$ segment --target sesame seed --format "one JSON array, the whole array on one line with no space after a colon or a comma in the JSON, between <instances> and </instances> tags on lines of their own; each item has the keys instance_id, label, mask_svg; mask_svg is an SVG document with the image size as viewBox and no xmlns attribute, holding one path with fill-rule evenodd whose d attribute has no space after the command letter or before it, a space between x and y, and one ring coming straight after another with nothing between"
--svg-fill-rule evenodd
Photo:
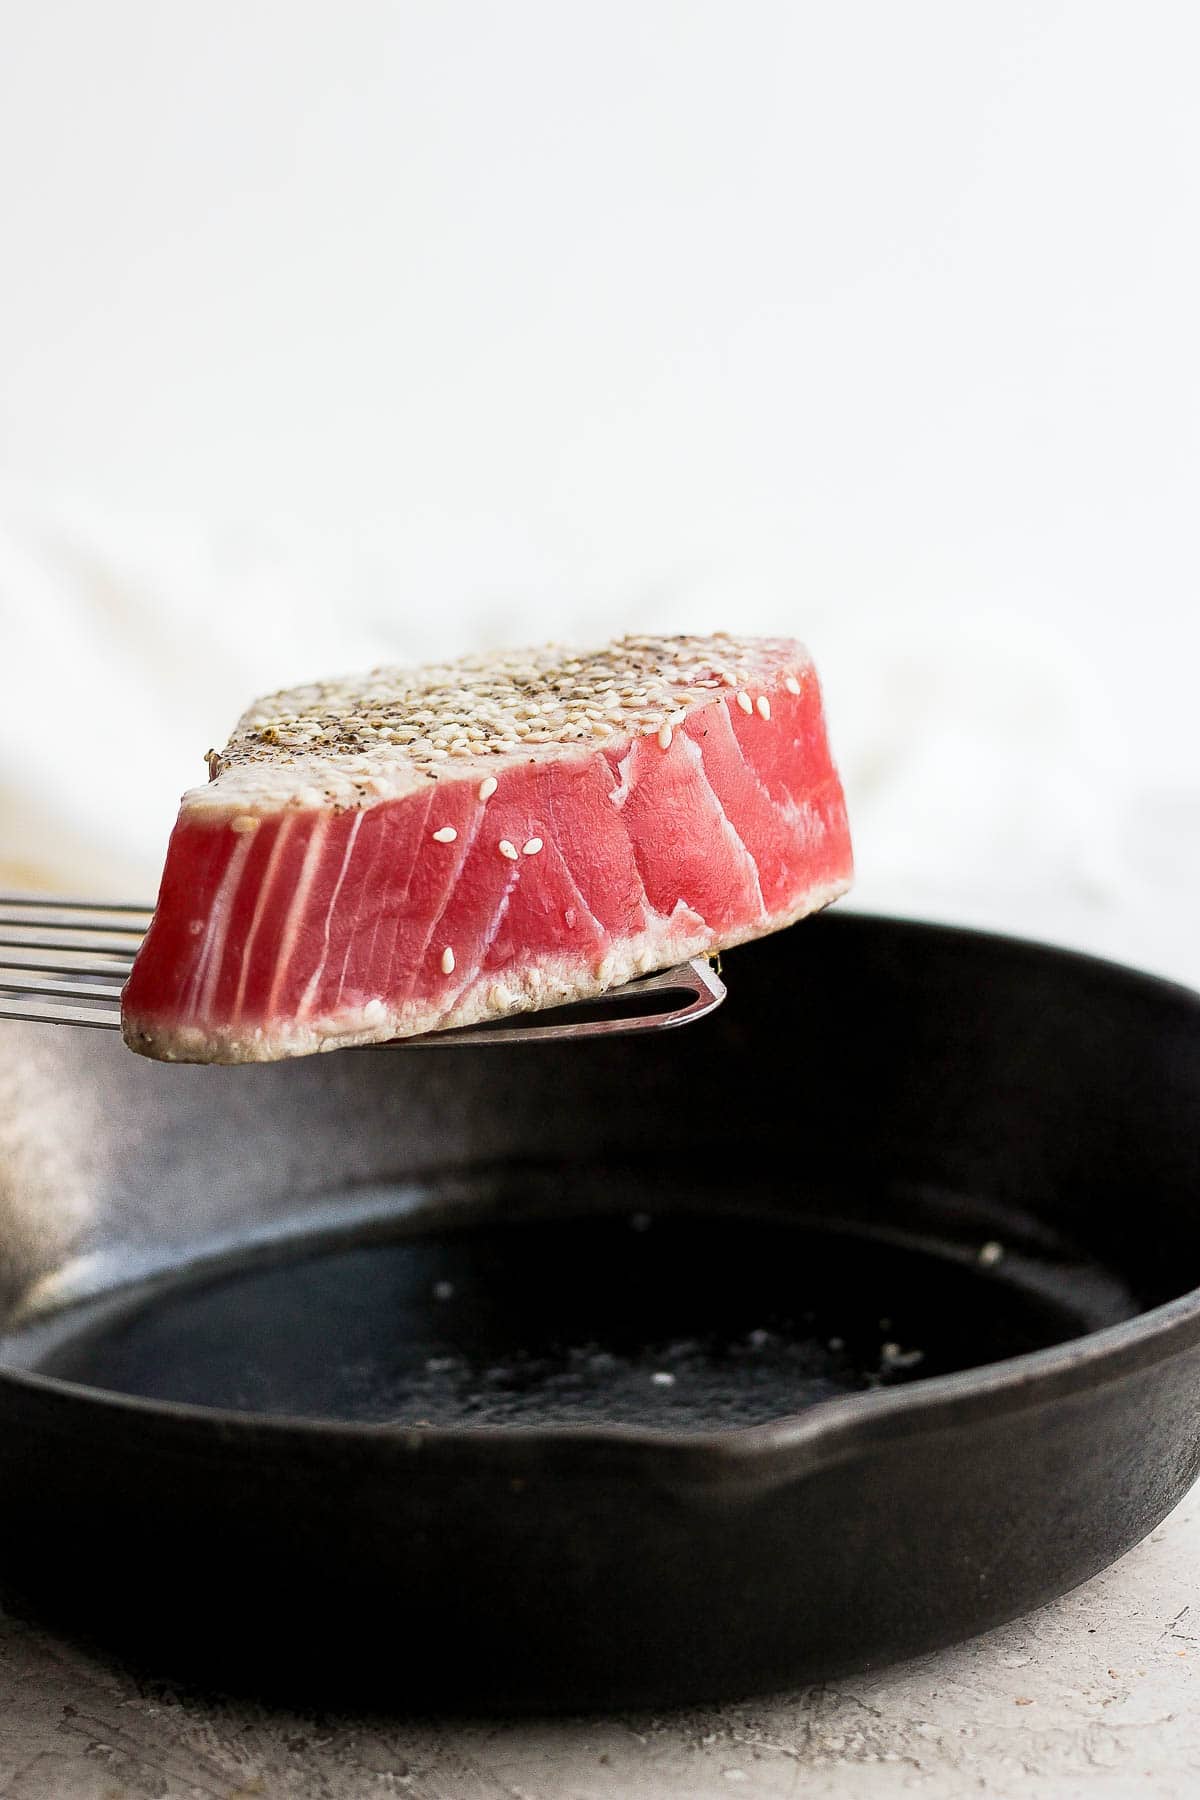
<instances>
[{"instance_id":1,"label":"sesame seed","mask_svg":"<svg viewBox=\"0 0 1200 1800\"><path fill-rule=\"evenodd\" d=\"M753 703L748 693L744 691L740 691L737 695L737 704L745 714L750 714L753 710Z\"/></svg>"},{"instance_id":2,"label":"sesame seed","mask_svg":"<svg viewBox=\"0 0 1200 1800\"><path fill-rule=\"evenodd\" d=\"M448 825L433 832L433 840L439 843L447 844L456 840L458 834L456 828Z\"/></svg>"},{"instance_id":3,"label":"sesame seed","mask_svg":"<svg viewBox=\"0 0 1200 1800\"><path fill-rule=\"evenodd\" d=\"M543 840L538 837L532 837L524 844L522 853L527 856L539 854L543 847Z\"/></svg>"},{"instance_id":4,"label":"sesame seed","mask_svg":"<svg viewBox=\"0 0 1200 1800\"><path fill-rule=\"evenodd\" d=\"M768 698L765 694L759 696L757 703L757 711L764 720L769 720L771 716L771 712L770 703Z\"/></svg>"},{"instance_id":5,"label":"sesame seed","mask_svg":"<svg viewBox=\"0 0 1200 1800\"><path fill-rule=\"evenodd\" d=\"M515 846L511 841L505 839L500 841L498 847L501 854L505 857L512 860L516 860L518 856L518 852Z\"/></svg>"},{"instance_id":6,"label":"sesame seed","mask_svg":"<svg viewBox=\"0 0 1200 1800\"><path fill-rule=\"evenodd\" d=\"M657 733L657 740L661 749L665 751L669 749L673 736L672 729L669 723L664 722L660 727Z\"/></svg>"},{"instance_id":7,"label":"sesame seed","mask_svg":"<svg viewBox=\"0 0 1200 1800\"><path fill-rule=\"evenodd\" d=\"M257 830L261 822L259 818L249 815L239 815L232 819L230 828L234 833L244 834Z\"/></svg>"},{"instance_id":8,"label":"sesame seed","mask_svg":"<svg viewBox=\"0 0 1200 1800\"><path fill-rule=\"evenodd\" d=\"M455 970L455 957L453 949L448 946L443 949L441 960L441 969L443 974L450 975Z\"/></svg>"},{"instance_id":9,"label":"sesame seed","mask_svg":"<svg viewBox=\"0 0 1200 1800\"><path fill-rule=\"evenodd\" d=\"M801 692L801 687L799 681L793 676L790 675L785 678L785 686L788 692L794 696L798 696Z\"/></svg>"},{"instance_id":10,"label":"sesame seed","mask_svg":"<svg viewBox=\"0 0 1200 1800\"><path fill-rule=\"evenodd\" d=\"M478 792L478 797L481 802L486 802L497 790L499 781L494 777L487 777L480 785Z\"/></svg>"},{"instance_id":11,"label":"sesame seed","mask_svg":"<svg viewBox=\"0 0 1200 1800\"><path fill-rule=\"evenodd\" d=\"M654 1385L662 1387L670 1387L675 1385L675 1376L668 1371L655 1371L651 1378Z\"/></svg>"}]
</instances>

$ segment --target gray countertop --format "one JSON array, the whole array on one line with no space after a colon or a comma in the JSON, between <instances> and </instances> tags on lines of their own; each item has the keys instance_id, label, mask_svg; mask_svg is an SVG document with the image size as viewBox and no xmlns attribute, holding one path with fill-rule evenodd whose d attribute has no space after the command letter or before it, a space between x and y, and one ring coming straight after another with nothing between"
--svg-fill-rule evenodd
<instances>
[{"instance_id":1,"label":"gray countertop","mask_svg":"<svg viewBox=\"0 0 1200 1800\"><path fill-rule=\"evenodd\" d=\"M976 1794L1019 1800L1181 1800L1200 1790L1200 1487L1153 1535L1112 1569L1035 1615L945 1653L788 1695L672 1714L512 1723L360 1720L281 1713L147 1685L15 1620L0 1618L0 1797L15 1800L371 1800L722 1800L738 1794L773 1800L884 1800L915 1794L933 1800Z\"/></svg>"}]
</instances>

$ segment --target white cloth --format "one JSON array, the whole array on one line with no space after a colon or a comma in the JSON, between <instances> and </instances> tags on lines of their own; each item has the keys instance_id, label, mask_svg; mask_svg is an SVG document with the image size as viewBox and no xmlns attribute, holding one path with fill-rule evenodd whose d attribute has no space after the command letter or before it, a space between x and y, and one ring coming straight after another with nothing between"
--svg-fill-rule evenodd
<instances>
[{"instance_id":1,"label":"white cloth","mask_svg":"<svg viewBox=\"0 0 1200 1800\"><path fill-rule=\"evenodd\" d=\"M834 746L847 786L860 873L852 905L995 927L1104 952L1200 985L1200 938L1192 926L1200 878L1200 758L1164 759L1163 744L1191 741L1186 705L1200 645L1200 625L1166 627L1143 610L1122 633L1044 606L836 605L781 596L761 570L689 580L668 596L586 592L573 604L544 587L500 604L483 580L456 601L434 569L414 570L402 551L365 560L336 539L173 526L14 502L0 517L0 880L112 896L152 896L180 791L205 779L203 758L253 696L302 679L497 644L558 638L585 642L633 628L782 630L806 639L824 676Z\"/></svg>"}]
</instances>

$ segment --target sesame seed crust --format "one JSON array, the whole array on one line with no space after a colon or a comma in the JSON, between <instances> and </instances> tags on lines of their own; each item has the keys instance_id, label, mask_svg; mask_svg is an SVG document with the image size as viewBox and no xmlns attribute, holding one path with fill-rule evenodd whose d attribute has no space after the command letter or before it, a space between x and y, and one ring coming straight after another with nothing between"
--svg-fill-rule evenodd
<instances>
[{"instance_id":1,"label":"sesame seed crust","mask_svg":"<svg viewBox=\"0 0 1200 1800\"><path fill-rule=\"evenodd\" d=\"M553 645L412 668L380 667L363 676L315 683L271 695L255 703L240 720L225 751L209 755L210 783L184 797L192 805L239 815L286 806L356 808L403 796L437 780L470 779L484 801L496 790L496 778L511 764L557 759L573 751L582 756L635 735L654 735L669 748L673 725L700 706L723 703L732 688L743 711L753 708L747 690L763 684L765 663L786 655L800 673L808 661L792 640L716 636L628 636L590 653Z\"/></svg>"}]
</instances>

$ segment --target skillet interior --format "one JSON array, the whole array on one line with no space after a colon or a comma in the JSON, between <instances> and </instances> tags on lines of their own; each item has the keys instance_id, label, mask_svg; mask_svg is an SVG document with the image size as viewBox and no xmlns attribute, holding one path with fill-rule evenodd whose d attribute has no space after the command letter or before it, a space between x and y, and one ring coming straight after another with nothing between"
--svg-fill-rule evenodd
<instances>
[{"instance_id":1,"label":"skillet interior","mask_svg":"<svg viewBox=\"0 0 1200 1800\"><path fill-rule=\"evenodd\" d=\"M1200 1164L1200 1025L1196 1001L1175 989L1084 958L978 935L841 914L730 956L730 1001L710 1022L657 1040L566 1048L354 1053L253 1070L163 1068L134 1059L104 1035L9 1026L0 1037L0 1267L5 1307L0 1404L10 1423L0 1498L28 1550L9 1587L132 1621L139 1642L165 1644L164 1621L130 1569L97 1576L97 1528L119 1546L152 1506L185 1524L175 1603L192 1649L208 1644L252 1565L291 1639L300 1559L308 1618L327 1618L337 1583L311 1582L314 1552L340 1577L341 1631L353 1630L368 1564L337 1541L356 1523L373 1549L375 1584L424 1622L423 1676L446 1677L451 1638L430 1617L437 1569L459 1634L493 1645L497 1604L526 1660L457 1652L456 1692L543 1703L715 1692L859 1662L973 1630L1080 1578L1141 1535L1192 1478L1198 1435L1178 1366L1191 1355L1191 1316L1134 1327L1137 1371L1114 1377L1098 1330L1133 1320L1200 1285L1200 1239L1192 1218ZM845 1609L870 1571L893 1588L935 1583L950 1542L920 1551L921 1509L956 1516L964 1554L979 1559L1006 1506L1045 1520L1068 1436L1050 1428L1053 1408L1080 1410L1045 1357L955 1428L997 1515L990 1519L937 1434L999 1359L1070 1343L1084 1348L1068 1387L1091 1396L1093 1482L1074 1469L1076 1519L1034 1535L1006 1581L866 1606L849 1634ZM616 1554L658 1623L601 1604L599 1574ZM809 1504L839 1471L823 1580L814 1580ZM744 1536L768 1495L776 1579L747 1614L765 1572ZM66 1465L85 1439L100 1462L90 1513L72 1493ZM223 1549L198 1552L193 1500L237 1519ZM761 1429L828 1401L804 1443ZM842 1438L825 1466L820 1434L852 1411L858 1469ZM542 1590L551 1570L573 1630L567 1648ZM697 1644L693 1609L706 1582L712 1613L713 1644ZM301 1661L319 1681L330 1674L310 1628ZM512 1495L539 1494L512 1542ZM1119 1469L1140 1447L1144 1466L1133 1491ZM29 1456L44 1478L36 1507Z\"/></svg>"}]
</instances>

